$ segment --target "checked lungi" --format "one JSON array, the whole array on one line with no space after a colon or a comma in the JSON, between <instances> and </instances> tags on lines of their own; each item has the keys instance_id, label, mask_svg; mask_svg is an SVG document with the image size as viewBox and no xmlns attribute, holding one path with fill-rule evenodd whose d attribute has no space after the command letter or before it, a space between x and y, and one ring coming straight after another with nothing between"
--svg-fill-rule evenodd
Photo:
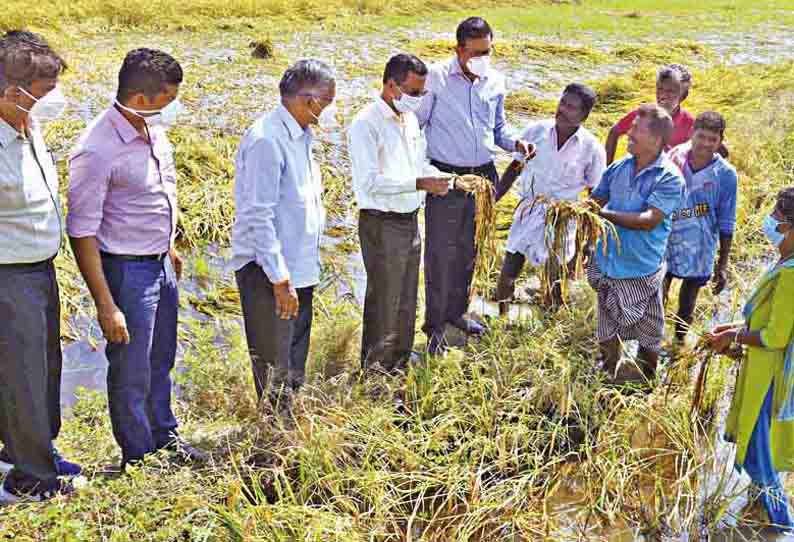
<instances>
[{"instance_id":1,"label":"checked lungi","mask_svg":"<svg viewBox=\"0 0 794 542\"><path fill-rule=\"evenodd\" d=\"M587 269L588 281L598 295L598 313L597 340L602 343L618 338L623 341L637 340L640 346L651 352L660 353L664 330L663 281L667 269L664 265L655 273L647 276L627 279L613 279L603 274L596 264L592 263Z\"/></svg>"}]
</instances>

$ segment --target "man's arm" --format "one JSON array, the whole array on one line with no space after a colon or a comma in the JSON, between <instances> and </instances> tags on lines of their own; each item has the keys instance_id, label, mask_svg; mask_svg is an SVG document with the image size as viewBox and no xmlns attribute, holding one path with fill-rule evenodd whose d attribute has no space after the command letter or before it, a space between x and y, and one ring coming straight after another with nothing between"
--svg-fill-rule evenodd
<instances>
[{"instance_id":1,"label":"man's arm","mask_svg":"<svg viewBox=\"0 0 794 542\"><path fill-rule=\"evenodd\" d=\"M67 230L78 267L88 287L96 306L98 320L104 335L108 341L116 343L128 343L130 339L124 315L116 305L109 288L103 270L96 235L102 221L104 204L109 187L110 172L103 158L92 152L81 152L72 157L69 162L69 174L70 180L68 195L69 212L67 216Z\"/></svg>"},{"instance_id":2,"label":"man's arm","mask_svg":"<svg viewBox=\"0 0 794 542\"><path fill-rule=\"evenodd\" d=\"M429 175L425 177L410 177L398 178L385 175L381 172L378 156L378 146L377 135L374 129L368 122L361 120L356 120L350 128L348 134L348 141L352 170L353 183L355 187L365 193L375 196L388 196L409 193L424 190L437 195L445 195L448 188L448 181L437 179L433 176L438 170L436 168L428 169ZM424 163L425 157L417 157Z\"/></svg>"},{"instance_id":3,"label":"man's arm","mask_svg":"<svg viewBox=\"0 0 794 542\"><path fill-rule=\"evenodd\" d=\"M260 138L253 141L251 145L245 150L242 158L244 165L235 181L243 184L242 201L237 201L239 219L250 225L255 243L255 261L261 268L273 286L277 315L282 319L291 319L297 316L299 308L297 292L291 282L290 273L283 254L282 241L279 237L275 224L277 211L280 201L280 190L285 160L282 152L274 140L266 138Z\"/></svg>"},{"instance_id":4,"label":"man's arm","mask_svg":"<svg viewBox=\"0 0 794 542\"><path fill-rule=\"evenodd\" d=\"M497 202L511 189L516 180L520 176L524 166L523 162L518 160L513 160L503 174L496 187L495 198Z\"/></svg>"},{"instance_id":5,"label":"man's arm","mask_svg":"<svg viewBox=\"0 0 794 542\"><path fill-rule=\"evenodd\" d=\"M605 144L606 162L607 166L613 163L615 156L617 148L618 141L621 134L620 134L617 124L611 128L609 133Z\"/></svg>"},{"instance_id":6,"label":"man's arm","mask_svg":"<svg viewBox=\"0 0 794 542\"><path fill-rule=\"evenodd\" d=\"M724 289L727 283L727 268L729 261L736 221L737 207L738 178L732 169L728 174L723 176L720 180L720 198L717 205L717 218L720 234L720 243L719 256L714 275L714 291L717 295Z\"/></svg>"},{"instance_id":7,"label":"man's arm","mask_svg":"<svg viewBox=\"0 0 794 542\"><path fill-rule=\"evenodd\" d=\"M510 128L506 121L504 105L505 96L502 94L497 97L495 120L495 125L493 130L494 136L494 141L499 147L508 152L520 152L527 153L519 147L518 142L511 132Z\"/></svg>"},{"instance_id":8,"label":"man's arm","mask_svg":"<svg viewBox=\"0 0 794 542\"><path fill-rule=\"evenodd\" d=\"M718 262L715 269L714 286L713 290L716 295L722 292L727 284L727 268L732 247L733 238L732 234L724 234L720 233L720 245Z\"/></svg>"},{"instance_id":9,"label":"man's arm","mask_svg":"<svg viewBox=\"0 0 794 542\"><path fill-rule=\"evenodd\" d=\"M660 210L654 207L650 207L644 211L636 213L634 212L620 212L602 208L600 212L600 216L616 225L629 229L636 230L650 231L664 220L665 214Z\"/></svg>"}]
</instances>

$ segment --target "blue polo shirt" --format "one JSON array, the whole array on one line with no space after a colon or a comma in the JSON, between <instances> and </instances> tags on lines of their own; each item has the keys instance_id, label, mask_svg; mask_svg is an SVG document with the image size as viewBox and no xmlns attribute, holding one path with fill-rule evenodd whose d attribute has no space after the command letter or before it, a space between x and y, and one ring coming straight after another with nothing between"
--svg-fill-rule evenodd
<instances>
[{"instance_id":1,"label":"blue polo shirt","mask_svg":"<svg viewBox=\"0 0 794 542\"><path fill-rule=\"evenodd\" d=\"M605 256L603 249L603 241L599 241L596 251L596 265L609 278L622 279L645 277L658 271L663 262L671 229L671 215L680 202L683 193L684 181L679 170L669 159L665 153L661 153L656 160L635 175L635 158L631 156L613 164L605 171L599 184L593 192L593 197L607 200L605 208L613 211L638 213L653 207L663 212L666 217L651 231L629 229L616 225L618 244L610 233Z\"/></svg>"},{"instance_id":2,"label":"blue polo shirt","mask_svg":"<svg viewBox=\"0 0 794 542\"><path fill-rule=\"evenodd\" d=\"M671 154L673 161L681 166L685 181L684 196L672 215L672 228L666 256L669 272L678 277L709 277L712 273L720 235L732 236L735 230L737 201L737 174L735 169L724 159L717 154L710 164L698 171L693 171L688 160L690 146L683 146L673 150Z\"/></svg>"}]
</instances>

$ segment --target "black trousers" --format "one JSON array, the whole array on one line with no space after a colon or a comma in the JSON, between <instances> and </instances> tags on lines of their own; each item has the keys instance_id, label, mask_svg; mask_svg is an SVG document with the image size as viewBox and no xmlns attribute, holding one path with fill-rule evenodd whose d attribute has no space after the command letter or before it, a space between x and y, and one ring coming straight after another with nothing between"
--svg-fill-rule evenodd
<instances>
[{"instance_id":1,"label":"black trousers","mask_svg":"<svg viewBox=\"0 0 794 542\"><path fill-rule=\"evenodd\" d=\"M367 281L364 310L361 361L364 368L379 361L385 368L392 368L401 360L411 355L414 342L421 247L417 212L403 214L361 210L359 218L359 232L362 254L367 275Z\"/></svg>"},{"instance_id":2,"label":"black trousers","mask_svg":"<svg viewBox=\"0 0 794 542\"><path fill-rule=\"evenodd\" d=\"M297 317L289 320L283 320L277 315L273 286L260 266L252 261L236 272L236 279L240 293L246 334L257 395L260 400L268 389L276 391L283 385L297 390L305 380L305 370L309 347L312 319L313 287L298 288L299 310Z\"/></svg>"},{"instance_id":3,"label":"black trousers","mask_svg":"<svg viewBox=\"0 0 794 542\"><path fill-rule=\"evenodd\" d=\"M0 314L3 320L0 326L0 437L14 466L6 481L7 486L23 492L44 491L53 488L57 477L52 445L60 430L61 422L60 395L62 360L60 340L60 303L55 271L52 260L36 264L0 265Z\"/></svg>"},{"instance_id":4,"label":"black trousers","mask_svg":"<svg viewBox=\"0 0 794 542\"><path fill-rule=\"evenodd\" d=\"M475 235L475 200L473 196L459 190L452 190L444 197L428 197L426 201L426 236L424 262L425 266L426 311L423 331L428 335L443 333L446 322L454 322L467 312L469 301L469 296L476 258ZM493 162L474 168L461 168L438 162L431 161L442 172L458 174L478 174L490 180L495 185L498 181L498 174Z\"/></svg>"}]
</instances>

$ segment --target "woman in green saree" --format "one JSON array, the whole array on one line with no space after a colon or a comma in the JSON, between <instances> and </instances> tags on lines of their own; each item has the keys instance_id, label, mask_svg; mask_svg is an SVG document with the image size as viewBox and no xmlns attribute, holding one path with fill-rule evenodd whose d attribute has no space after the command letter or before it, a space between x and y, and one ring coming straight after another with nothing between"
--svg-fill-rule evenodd
<instances>
[{"instance_id":1,"label":"woman in green saree","mask_svg":"<svg viewBox=\"0 0 794 542\"><path fill-rule=\"evenodd\" d=\"M794 186L779 192L774 212L765 219L764 231L771 243L778 249L780 258L761 278L744 309L745 320L741 323L718 326L707 337L710 347L718 353L727 354L746 347L726 425L726 440L736 443L736 468L747 472L772 525L779 531L794 530L794 522L779 473L794 470Z\"/></svg>"}]
</instances>

